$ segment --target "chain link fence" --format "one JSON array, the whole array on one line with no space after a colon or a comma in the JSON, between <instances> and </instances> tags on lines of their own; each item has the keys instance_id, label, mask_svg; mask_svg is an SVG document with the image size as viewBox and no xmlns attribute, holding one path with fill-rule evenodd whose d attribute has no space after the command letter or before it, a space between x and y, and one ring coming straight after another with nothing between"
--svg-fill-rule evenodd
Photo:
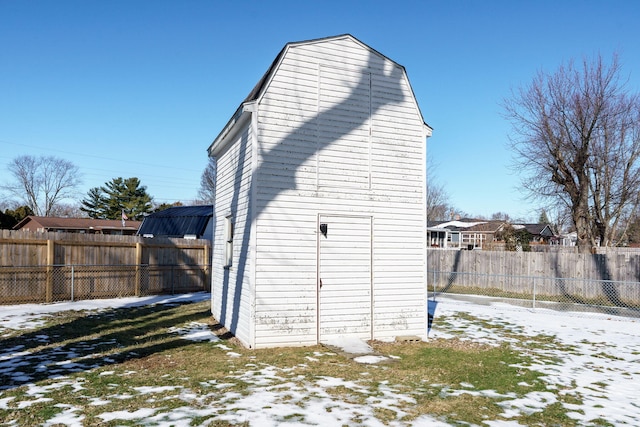
<instances>
[{"instance_id":1,"label":"chain link fence","mask_svg":"<svg viewBox=\"0 0 640 427\"><path fill-rule=\"evenodd\" d=\"M565 312L573 312L584 316L594 313L632 317L640 317L640 282L633 282L576 278L563 278L469 273L457 272L429 271L428 276L429 299L436 300L441 294L457 298L473 300L473 296L489 297L514 305L533 309L544 308Z\"/></svg>"},{"instance_id":2,"label":"chain link fence","mask_svg":"<svg viewBox=\"0 0 640 427\"><path fill-rule=\"evenodd\" d=\"M67 265L12 267L0 267L0 304L41 303L106 298L184 293L203 291L210 292L210 280L209 267L201 265L170 265L154 266L145 264L112 266L96 265Z\"/></svg>"}]
</instances>

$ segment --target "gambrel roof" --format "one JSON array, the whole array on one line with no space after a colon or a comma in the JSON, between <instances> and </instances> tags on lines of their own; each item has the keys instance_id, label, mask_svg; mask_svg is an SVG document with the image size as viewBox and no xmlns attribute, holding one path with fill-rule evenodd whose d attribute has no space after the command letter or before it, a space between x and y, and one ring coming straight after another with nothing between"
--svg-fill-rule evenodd
<instances>
[{"instance_id":1,"label":"gambrel roof","mask_svg":"<svg viewBox=\"0 0 640 427\"><path fill-rule=\"evenodd\" d=\"M211 155L214 147L220 145L220 141L226 137L237 122L239 122L244 113L246 113L244 106L257 101L266 89L288 50L294 47L307 44L311 44L340 39L349 39L375 54L391 62L402 70L403 76L407 76L406 69L401 65L382 54L376 50L365 44L350 34L343 34L334 36L287 43L278 54L267 70L240 105L220 133L214 140L207 150ZM407 84L415 101L415 94L407 77ZM422 119L424 125L430 132L434 129ZM416 100L415 106L421 118L423 117L418 104Z\"/></svg>"},{"instance_id":2,"label":"gambrel roof","mask_svg":"<svg viewBox=\"0 0 640 427\"><path fill-rule=\"evenodd\" d=\"M288 42L276 57L266 72L258 82L243 102L248 102L255 101L262 92L264 88L268 83L277 66L281 61L285 53L289 48L300 45L316 43L331 40L347 38L351 39L377 55L382 57L392 62L406 73L405 68L401 65L382 54L376 50L366 45L350 34L344 34L340 35L297 42Z\"/></svg>"}]
</instances>

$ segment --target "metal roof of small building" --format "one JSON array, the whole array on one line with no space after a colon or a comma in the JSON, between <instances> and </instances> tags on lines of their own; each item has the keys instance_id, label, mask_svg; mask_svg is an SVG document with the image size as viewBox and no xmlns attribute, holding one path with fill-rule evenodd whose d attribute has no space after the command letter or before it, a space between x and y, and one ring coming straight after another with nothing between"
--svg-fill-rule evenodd
<instances>
[{"instance_id":1,"label":"metal roof of small building","mask_svg":"<svg viewBox=\"0 0 640 427\"><path fill-rule=\"evenodd\" d=\"M139 235L148 235L168 237L175 237L194 236L199 238L203 236L213 215L213 205L199 205L197 206L181 206L173 207L152 213L144 219L138 231Z\"/></svg>"}]
</instances>

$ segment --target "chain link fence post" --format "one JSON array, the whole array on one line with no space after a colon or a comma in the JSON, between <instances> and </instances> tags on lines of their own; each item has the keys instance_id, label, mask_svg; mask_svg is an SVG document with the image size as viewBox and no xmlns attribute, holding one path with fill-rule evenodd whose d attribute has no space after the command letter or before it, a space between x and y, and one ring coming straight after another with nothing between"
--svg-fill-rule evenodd
<instances>
[{"instance_id":1,"label":"chain link fence post","mask_svg":"<svg viewBox=\"0 0 640 427\"><path fill-rule=\"evenodd\" d=\"M533 277L532 282L533 280L533 286L532 305L532 309L535 310L536 306L536 294L537 290L536 285L536 277Z\"/></svg>"},{"instance_id":2,"label":"chain link fence post","mask_svg":"<svg viewBox=\"0 0 640 427\"><path fill-rule=\"evenodd\" d=\"M73 264L71 267L71 302L75 301L74 300L75 292L75 272Z\"/></svg>"}]
</instances>

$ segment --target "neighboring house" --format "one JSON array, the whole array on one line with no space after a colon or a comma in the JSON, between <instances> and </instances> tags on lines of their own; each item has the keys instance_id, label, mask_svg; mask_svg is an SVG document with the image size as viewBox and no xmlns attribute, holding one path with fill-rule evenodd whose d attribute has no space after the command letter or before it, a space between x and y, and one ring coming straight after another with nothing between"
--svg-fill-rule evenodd
<instances>
[{"instance_id":1,"label":"neighboring house","mask_svg":"<svg viewBox=\"0 0 640 427\"><path fill-rule=\"evenodd\" d=\"M434 248L455 249L481 249L489 242L493 242L499 239L500 232L510 223L500 220L481 220L464 218L464 219L449 221L429 221L427 232L430 247ZM548 224L512 224L514 229L525 229L529 233L531 243L548 244L554 239L554 234Z\"/></svg>"},{"instance_id":2,"label":"neighboring house","mask_svg":"<svg viewBox=\"0 0 640 427\"><path fill-rule=\"evenodd\" d=\"M564 246L576 246L577 244L577 232L569 232L571 233L563 234L559 235L552 239L551 244L555 245Z\"/></svg>"},{"instance_id":3,"label":"neighboring house","mask_svg":"<svg viewBox=\"0 0 640 427\"><path fill-rule=\"evenodd\" d=\"M206 239L211 240L213 233L213 205L199 205L197 206L180 206L172 207L150 214L144 218L137 234L147 237L173 237L195 239Z\"/></svg>"},{"instance_id":4,"label":"neighboring house","mask_svg":"<svg viewBox=\"0 0 640 427\"><path fill-rule=\"evenodd\" d=\"M215 219L212 272L212 314L245 345L254 348L288 345L312 345L345 336L367 339L392 339L399 336L427 338L426 251L426 138L432 134L421 114L404 68L350 35L339 36L287 44L208 149L216 164Z\"/></svg>"},{"instance_id":5,"label":"neighboring house","mask_svg":"<svg viewBox=\"0 0 640 427\"><path fill-rule=\"evenodd\" d=\"M515 224L513 228L524 228L530 234L530 242L540 244L550 244L551 241L554 240L555 235L552 230L549 224Z\"/></svg>"},{"instance_id":6,"label":"neighboring house","mask_svg":"<svg viewBox=\"0 0 640 427\"><path fill-rule=\"evenodd\" d=\"M28 216L13 227L14 230L26 230L40 232L66 232L77 233L100 234L127 235L135 235L141 223L138 221L109 220L85 218L68 218L50 217Z\"/></svg>"},{"instance_id":7,"label":"neighboring house","mask_svg":"<svg viewBox=\"0 0 640 427\"><path fill-rule=\"evenodd\" d=\"M449 221L430 221L427 231L430 247L434 248L453 249L482 249L486 242L492 242L496 239L496 235L508 224L504 221L469 219L464 217L464 219Z\"/></svg>"}]
</instances>

